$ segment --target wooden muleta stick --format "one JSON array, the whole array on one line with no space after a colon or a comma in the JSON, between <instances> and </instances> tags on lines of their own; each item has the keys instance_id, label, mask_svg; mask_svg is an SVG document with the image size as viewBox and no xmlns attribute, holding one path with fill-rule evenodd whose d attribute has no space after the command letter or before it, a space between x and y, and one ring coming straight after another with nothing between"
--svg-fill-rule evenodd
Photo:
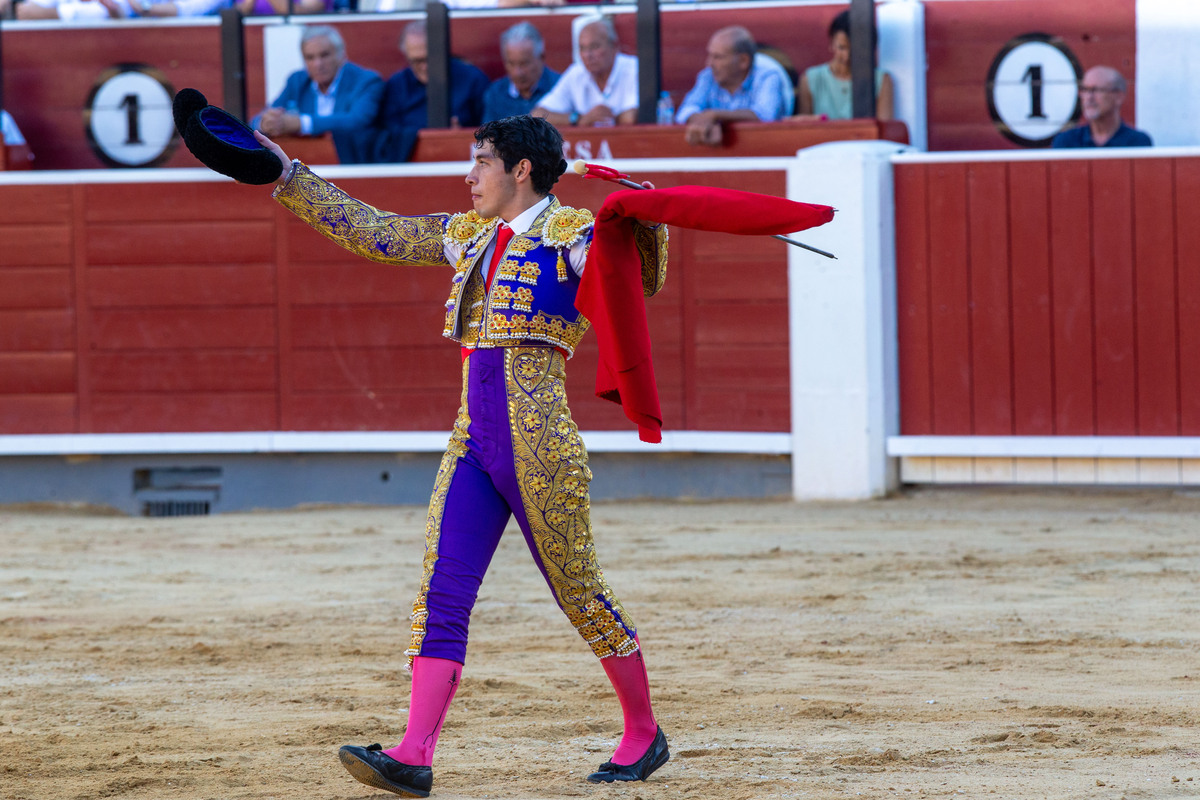
<instances>
[{"instance_id":1,"label":"wooden muleta stick","mask_svg":"<svg viewBox=\"0 0 1200 800\"><path fill-rule=\"evenodd\" d=\"M619 172L611 168L587 163L581 159L575 161L572 167L575 172L582 176L598 178L608 181L618 183L629 188L641 190L647 188L631 180L628 175ZM773 234L772 237L787 243L835 260L835 255L782 235Z\"/></svg>"}]
</instances>

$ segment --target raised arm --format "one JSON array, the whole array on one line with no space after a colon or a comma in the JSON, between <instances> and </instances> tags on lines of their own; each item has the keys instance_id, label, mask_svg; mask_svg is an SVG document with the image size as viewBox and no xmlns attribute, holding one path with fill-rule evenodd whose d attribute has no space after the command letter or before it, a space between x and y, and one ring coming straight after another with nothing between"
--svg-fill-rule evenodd
<instances>
[{"instance_id":1,"label":"raised arm","mask_svg":"<svg viewBox=\"0 0 1200 800\"><path fill-rule=\"evenodd\" d=\"M380 263L425 266L450 266L445 249L445 227L450 215L403 216L381 211L348 195L337 187L314 174L302 163L288 161L281 147L257 131L255 136L278 156L285 166L273 194L278 202L323 235L350 252Z\"/></svg>"}]
</instances>

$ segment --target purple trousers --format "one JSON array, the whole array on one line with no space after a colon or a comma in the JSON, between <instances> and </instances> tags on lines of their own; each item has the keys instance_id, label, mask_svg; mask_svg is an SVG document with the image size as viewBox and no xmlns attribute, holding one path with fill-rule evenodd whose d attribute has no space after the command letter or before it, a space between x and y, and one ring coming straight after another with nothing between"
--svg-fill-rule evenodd
<instances>
[{"instance_id":1,"label":"purple trousers","mask_svg":"<svg viewBox=\"0 0 1200 800\"><path fill-rule=\"evenodd\" d=\"M545 345L474 350L464 361L462 402L449 444L440 466L428 512L422 582L413 608L410 659L418 655L464 662L470 615L478 590L510 515L515 515L531 553L561 609L598 656L627 655L638 649L634 625L606 583L596 559L590 525L587 454L569 411L563 382L565 359L561 352Z\"/></svg>"}]
</instances>

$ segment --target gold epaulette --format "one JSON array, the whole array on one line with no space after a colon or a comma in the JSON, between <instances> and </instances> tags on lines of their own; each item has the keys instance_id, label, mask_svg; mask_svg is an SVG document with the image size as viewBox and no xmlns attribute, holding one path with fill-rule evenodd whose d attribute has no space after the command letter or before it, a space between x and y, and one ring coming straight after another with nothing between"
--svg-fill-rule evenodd
<instances>
[{"instance_id":1,"label":"gold epaulette","mask_svg":"<svg viewBox=\"0 0 1200 800\"><path fill-rule=\"evenodd\" d=\"M557 278L560 283L567 281L567 269L563 254L564 250L568 249L586 235L594 223L594 217L590 210L561 206L546 217L542 232L542 244L556 249L558 255L556 267Z\"/></svg>"},{"instance_id":2,"label":"gold epaulette","mask_svg":"<svg viewBox=\"0 0 1200 800\"><path fill-rule=\"evenodd\" d=\"M453 215L448 221L445 235L448 240L461 247L465 247L478 240L491 231L497 225L497 218L482 218L476 211L472 210L467 212Z\"/></svg>"},{"instance_id":3,"label":"gold epaulette","mask_svg":"<svg viewBox=\"0 0 1200 800\"><path fill-rule=\"evenodd\" d=\"M591 212L585 209L577 209L565 206L561 206L546 217L542 232L543 244L558 249L569 248L582 238L594 223L594 218Z\"/></svg>"}]
</instances>

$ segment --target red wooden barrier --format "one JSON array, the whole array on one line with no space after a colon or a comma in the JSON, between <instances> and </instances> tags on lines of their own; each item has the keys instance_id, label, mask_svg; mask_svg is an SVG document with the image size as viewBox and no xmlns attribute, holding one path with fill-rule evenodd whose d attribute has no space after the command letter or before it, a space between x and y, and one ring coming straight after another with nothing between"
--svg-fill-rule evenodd
<instances>
[{"instance_id":1,"label":"red wooden barrier","mask_svg":"<svg viewBox=\"0 0 1200 800\"><path fill-rule=\"evenodd\" d=\"M448 430L458 401L461 366L456 348L440 335L450 270L387 267L353 258L279 208L264 189L209 181L198 183L84 183L76 185L0 185L0 348L0 434L177 431L328 430ZM785 431L789 428L785 247L768 237L737 237L673 230L667 288L650 302L650 325L667 429ZM355 178L338 182L351 193L390 211L464 210L468 203L461 175L430 178ZM589 336L571 365L569 387L577 420L585 429L631 429L616 405L593 398L596 346ZM784 194L782 172L704 173L705 184ZM568 204L597 208L612 185L567 175L558 194ZM659 173L642 176L665 186L697 181L693 173Z\"/></svg>"},{"instance_id":2,"label":"red wooden barrier","mask_svg":"<svg viewBox=\"0 0 1200 800\"><path fill-rule=\"evenodd\" d=\"M1200 159L1192 157L1117 158L899 163L896 172L901 428L903 435L1092 435L1190 436L1200 434L1200 385L1191 368L1200 343L1200 237L1189 223L1200 209Z\"/></svg>"},{"instance_id":3,"label":"red wooden barrier","mask_svg":"<svg viewBox=\"0 0 1200 800\"><path fill-rule=\"evenodd\" d=\"M680 126L637 125L603 128L573 128L564 130L567 158L599 161L617 158L683 157L698 158L772 156L793 156L799 149L833 141L890 140L908 144L908 132L904 122L859 119L822 122L791 120L767 123L755 122L726 123L722 146L691 145L684 142L684 129ZM413 162L469 161L473 130L421 130L411 158ZM309 164L335 164L337 160L331 137L284 137L279 142L290 157L299 158Z\"/></svg>"}]
</instances>

